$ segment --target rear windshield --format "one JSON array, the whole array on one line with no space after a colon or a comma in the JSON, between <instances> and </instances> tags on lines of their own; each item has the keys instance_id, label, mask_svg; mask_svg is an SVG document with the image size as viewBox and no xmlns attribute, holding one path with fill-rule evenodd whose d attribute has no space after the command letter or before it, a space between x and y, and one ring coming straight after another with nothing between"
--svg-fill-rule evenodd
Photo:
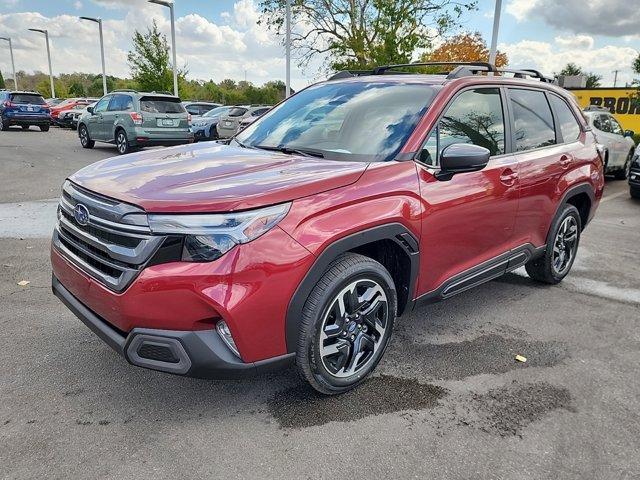
<instances>
[{"instance_id":1,"label":"rear windshield","mask_svg":"<svg viewBox=\"0 0 640 480\"><path fill-rule=\"evenodd\" d=\"M44 99L41 95L31 94L11 94L11 101L18 104L27 104L44 105L45 103Z\"/></svg>"},{"instance_id":2,"label":"rear windshield","mask_svg":"<svg viewBox=\"0 0 640 480\"><path fill-rule=\"evenodd\" d=\"M179 98L168 98L162 97L158 98L150 97L143 97L140 102L142 112L157 113L167 113L172 114L181 113L185 113L186 111Z\"/></svg>"},{"instance_id":3,"label":"rear windshield","mask_svg":"<svg viewBox=\"0 0 640 480\"><path fill-rule=\"evenodd\" d=\"M258 116L260 116L267 112L270 108L271 107L265 107L267 108L262 108L254 110L251 115L255 117Z\"/></svg>"},{"instance_id":4,"label":"rear windshield","mask_svg":"<svg viewBox=\"0 0 640 480\"><path fill-rule=\"evenodd\" d=\"M235 117L244 115L247 111L247 109L245 108L238 107L234 107L229 110L228 116L231 117Z\"/></svg>"}]
</instances>

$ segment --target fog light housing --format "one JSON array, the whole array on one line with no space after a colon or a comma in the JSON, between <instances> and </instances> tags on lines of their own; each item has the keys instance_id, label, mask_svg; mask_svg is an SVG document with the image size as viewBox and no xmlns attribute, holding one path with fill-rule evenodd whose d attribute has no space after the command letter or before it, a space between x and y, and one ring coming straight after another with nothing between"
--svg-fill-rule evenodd
<instances>
[{"instance_id":1,"label":"fog light housing","mask_svg":"<svg viewBox=\"0 0 640 480\"><path fill-rule=\"evenodd\" d=\"M224 342L234 354L240 358L240 356L230 331L226 322L222 320L216 324L216 329L218 333Z\"/></svg>"}]
</instances>

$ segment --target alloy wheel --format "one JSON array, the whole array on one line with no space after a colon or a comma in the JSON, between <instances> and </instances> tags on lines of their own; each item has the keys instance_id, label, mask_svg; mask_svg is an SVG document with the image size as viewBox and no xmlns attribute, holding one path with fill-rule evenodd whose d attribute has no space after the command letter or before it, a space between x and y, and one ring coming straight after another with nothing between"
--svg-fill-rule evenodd
<instances>
[{"instance_id":1,"label":"alloy wheel","mask_svg":"<svg viewBox=\"0 0 640 480\"><path fill-rule=\"evenodd\" d=\"M123 132L119 132L117 138L117 145L118 151L122 154L126 153L127 147L127 140L125 135Z\"/></svg>"},{"instance_id":2,"label":"alloy wheel","mask_svg":"<svg viewBox=\"0 0 640 480\"><path fill-rule=\"evenodd\" d=\"M82 146L86 146L88 142L88 134L86 128L87 127L81 127L80 130L79 134Z\"/></svg>"},{"instance_id":3,"label":"alloy wheel","mask_svg":"<svg viewBox=\"0 0 640 480\"><path fill-rule=\"evenodd\" d=\"M325 368L332 376L340 378L350 377L363 369L371 362L386 336L389 322L389 307L387 297L383 289L376 281L369 279L360 279L351 283L340 291L331 302L322 322L319 338L319 350L322 363Z\"/></svg>"},{"instance_id":4,"label":"alloy wheel","mask_svg":"<svg viewBox=\"0 0 640 480\"><path fill-rule=\"evenodd\" d=\"M566 273L571 266L577 249L578 231L578 225L576 219L572 216L567 216L562 222L554 240L552 260L552 267L556 275L560 276Z\"/></svg>"}]
</instances>

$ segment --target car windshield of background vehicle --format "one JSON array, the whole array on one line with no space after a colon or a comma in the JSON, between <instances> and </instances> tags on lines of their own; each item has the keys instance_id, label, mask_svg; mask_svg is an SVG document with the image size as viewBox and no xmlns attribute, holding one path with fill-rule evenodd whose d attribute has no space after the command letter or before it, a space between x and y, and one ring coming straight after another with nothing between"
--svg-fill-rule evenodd
<instances>
[{"instance_id":1,"label":"car windshield of background vehicle","mask_svg":"<svg viewBox=\"0 0 640 480\"><path fill-rule=\"evenodd\" d=\"M178 98L173 99L169 98L162 98L144 97L140 99L141 111L144 112L152 113L171 114L184 113L187 111Z\"/></svg>"},{"instance_id":2,"label":"car windshield of background vehicle","mask_svg":"<svg viewBox=\"0 0 640 480\"><path fill-rule=\"evenodd\" d=\"M19 104L26 104L43 105L46 103L43 97L39 95L25 94L13 94L11 97L11 102Z\"/></svg>"},{"instance_id":3,"label":"car windshield of background vehicle","mask_svg":"<svg viewBox=\"0 0 640 480\"><path fill-rule=\"evenodd\" d=\"M247 147L314 151L329 159L357 161L391 161L403 146L435 96L436 87L423 84L375 81L367 82L347 82L332 82L310 87L298 93L268 112L237 136L237 142Z\"/></svg>"},{"instance_id":4,"label":"car windshield of background vehicle","mask_svg":"<svg viewBox=\"0 0 640 480\"><path fill-rule=\"evenodd\" d=\"M229 110L229 107L223 107L225 106L221 107L217 107L210 110L203 115L203 117L215 117L220 115L224 113Z\"/></svg>"}]
</instances>

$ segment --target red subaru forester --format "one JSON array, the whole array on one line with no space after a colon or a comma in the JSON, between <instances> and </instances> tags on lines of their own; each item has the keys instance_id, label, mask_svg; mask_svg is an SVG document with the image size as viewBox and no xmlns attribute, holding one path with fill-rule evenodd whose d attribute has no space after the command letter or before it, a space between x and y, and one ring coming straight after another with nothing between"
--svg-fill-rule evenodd
<instances>
[{"instance_id":1,"label":"red subaru forester","mask_svg":"<svg viewBox=\"0 0 640 480\"><path fill-rule=\"evenodd\" d=\"M444 299L524 265L532 279L555 285L567 275L575 259L580 235L594 214L603 192L603 164L593 135L571 95L534 71L497 71L491 64L451 64L448 74L408 74L395 66L378 68L366 75L342 72L330 80L310 86L281 103L227 143L204 143L136 153L95 163L74 174L65 182L52 242L53 292L97 335L134 365L182 375L226 379L294 364L313 388L328 395L352 389L370 374L383 355L397 317L413 310L416 304Z\"/></svg>"}]
</instances>

